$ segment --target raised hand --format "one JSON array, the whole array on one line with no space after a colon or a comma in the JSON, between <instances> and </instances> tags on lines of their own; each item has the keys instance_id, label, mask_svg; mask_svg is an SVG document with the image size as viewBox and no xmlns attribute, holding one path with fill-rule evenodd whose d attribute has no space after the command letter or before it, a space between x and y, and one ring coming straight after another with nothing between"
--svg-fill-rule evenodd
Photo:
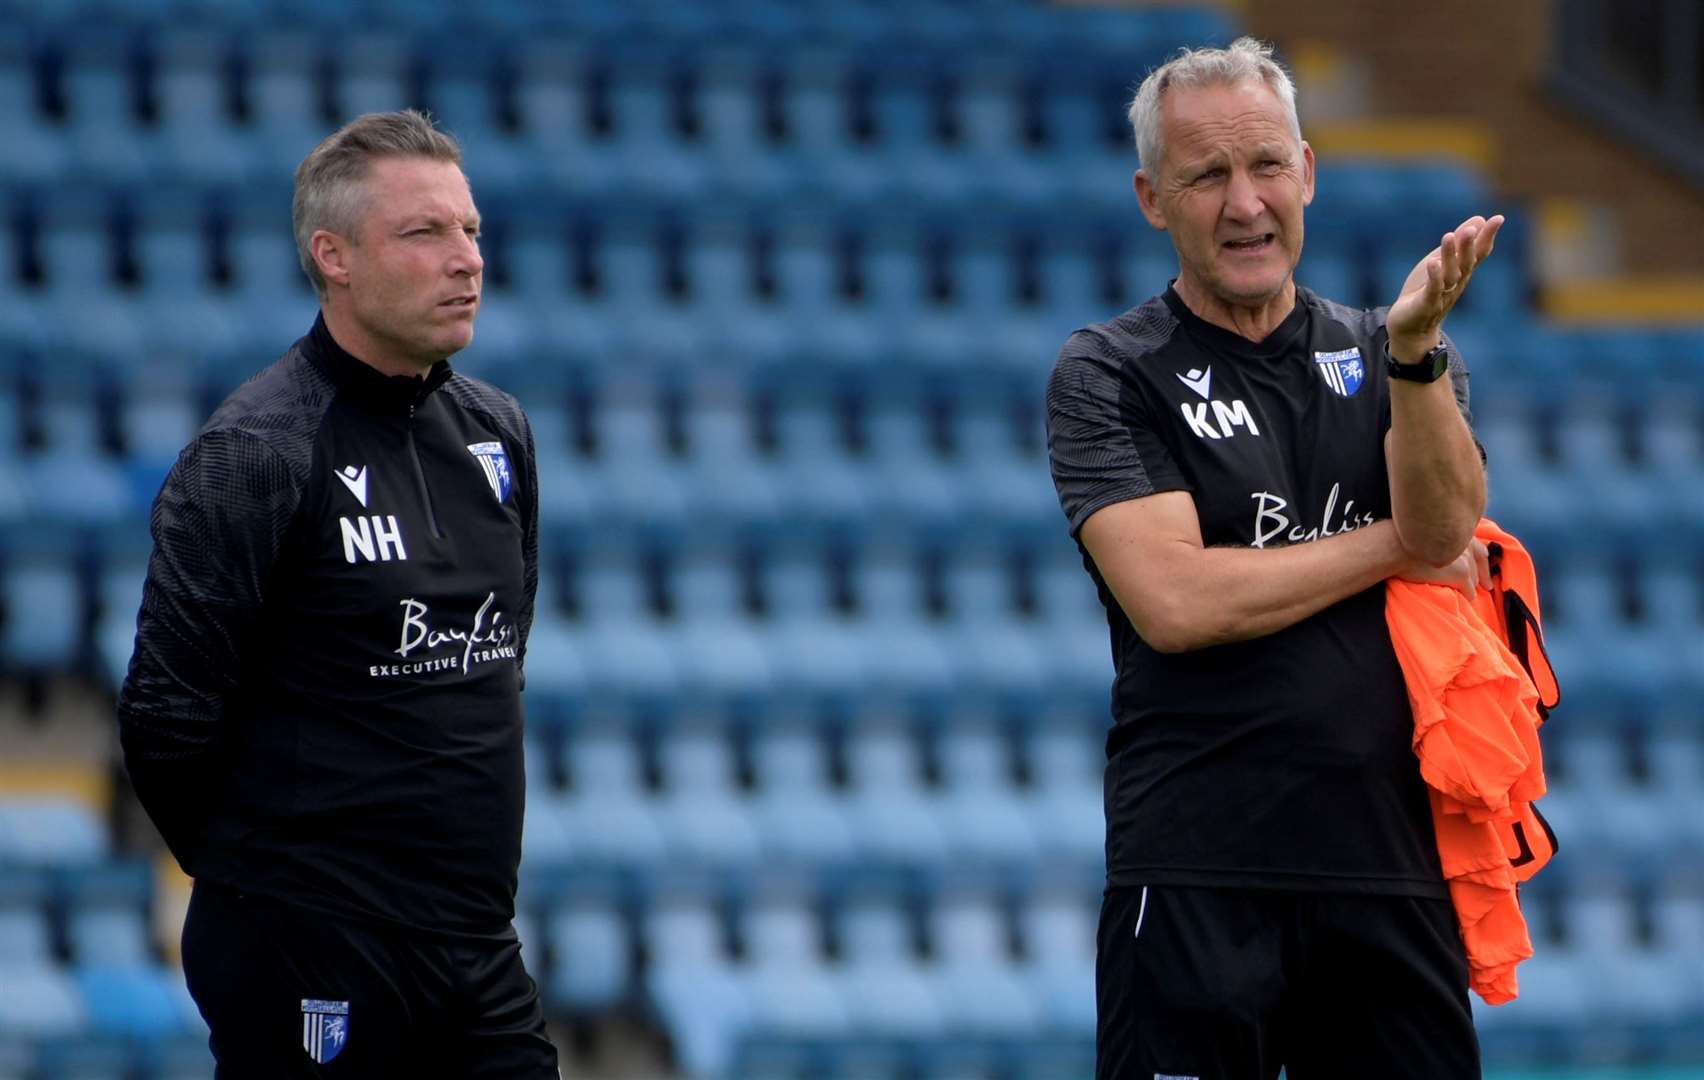
<instances>
[{"instance_id":1,"label":"raised hand","mask_svg":"<svg viewBox=\"0 0 1704 1080\"><path fill-rule=\"evenodd\" d=\"M1405 281L1400 294L1389 310L1386 323L1392 353L1399 361L1412 362L1436 344L1443 321L1464 292L1475 269L1493 250L1496 235L1505 219L1501 214L1487 219L1477 215L1468 219L1444 236L1440 244L1419 261Z\"/></svg>"}]
</instances>

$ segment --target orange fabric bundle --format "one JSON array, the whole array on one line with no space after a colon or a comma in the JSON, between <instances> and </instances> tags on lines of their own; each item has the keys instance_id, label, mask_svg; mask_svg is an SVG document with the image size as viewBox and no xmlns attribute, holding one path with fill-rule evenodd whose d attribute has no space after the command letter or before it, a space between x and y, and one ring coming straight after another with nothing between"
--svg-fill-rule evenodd
<instances>
[{"instance_id":1,"label":"orange fabric bundle","mask_svg":"<svg viewBox=\"0 0 1704 1080\"><path fill-rule=\"evenodd\" d=\"M1404 675L1415 722L1413 745L1430 793L1437 844L1466 949L1472 988L1492 1005L1517 997L1516 964L1534 954L1515 888L1549 861L1556 849L1554 836L1532 805L1546 790L1537 731L1559 698L1555 676L1542 652L1535 570L1530 557L1513 537L1483 518L1475 535L1492 549L1493 587L1479 590L1472 603L1454 588L1392 580L1387 587L1386 618Z\"/></svg>"}]
</instances>

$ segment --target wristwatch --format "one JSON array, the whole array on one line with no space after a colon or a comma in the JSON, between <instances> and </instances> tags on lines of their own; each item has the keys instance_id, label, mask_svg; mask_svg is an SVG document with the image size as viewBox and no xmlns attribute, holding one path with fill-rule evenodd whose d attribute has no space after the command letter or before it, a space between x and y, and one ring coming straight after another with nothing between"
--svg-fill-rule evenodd
<instances>
[{"instance_id":1,"label":"wristwatch","mask_svg":"<svg viewBox=\"0 0 1704 1080\"><path fill-rule=\"evenodd\" d=\"M1383 352L1387 374L1392 378L1420 383L1431 383L1442 377L1448 369L1448 349L1442 340L1414 363L1400 363L1392 356L1387 339L1383 346Z\"/></svg>"}]
</instances>

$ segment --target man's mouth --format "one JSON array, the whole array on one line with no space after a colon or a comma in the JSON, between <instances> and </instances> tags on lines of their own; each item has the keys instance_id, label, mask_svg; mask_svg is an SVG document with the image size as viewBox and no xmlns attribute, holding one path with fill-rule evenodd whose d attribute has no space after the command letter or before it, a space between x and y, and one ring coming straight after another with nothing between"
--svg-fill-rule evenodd
<instances>
[{"instance_id":1,"label":"man's mouth","mask_svg":"<svg viewBox=\"0 0 1704 1080\"><path fill-rule=\"evenodd\" d=\"M464 307L472 306L477 303L478 299L477 294L467 294L465 295L451 298L442 302L439 306Z\"/></svg>"},{"instance_id":2,"label":"man's mouth","mask_svg":"<svg viewBox=\"0 0 1704 1080\"><path fill-rule=\"evenodd\" d=\"M1227 249L1242 253L1249 253L1261 251L1276 241L1275 233L1264 233L1256 236L1227 241L1222 245Z\"/></svg>"}]
</instances>

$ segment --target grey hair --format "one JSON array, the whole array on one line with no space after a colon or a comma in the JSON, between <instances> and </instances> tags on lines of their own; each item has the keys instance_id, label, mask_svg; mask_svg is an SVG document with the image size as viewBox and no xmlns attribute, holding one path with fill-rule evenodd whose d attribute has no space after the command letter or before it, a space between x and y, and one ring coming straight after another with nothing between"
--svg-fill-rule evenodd
<instances>
[{"instance_id":1,"label":"grey hair","mask_svg":"<svg viewBox=\"0 0 1704 1080\"><path fill-rule=\"evenodd\" d=\"M1183 48L1178 55L1153 71L1144 79L1129 107L1127 115L1133 130L1141 168L1152 176L1163 158L1160 112L1163 95L1173 87L1192 88L1233 85L1260 80L1275 94L1284 110L1298 147L1302 142L1295 98L1295 87L1291 77L1275 58L1273 45L1245 35L1235 40L1228 48Z\"/></svg>"},{"instance_id":2,"label":"grey hair","mask_svg":"<svg viewBox=\"0 0 1704 1080\"><path fill-rule=\"evenodd\" d=\"M428 115L410 108L404 111L362 114L319 143L296 168L291 221L301 266L323 300L328 286L314 259L311 248L311 237L321 229L353 238L364 207L364 184L374 160L389 157L418 157L460 165L461 151L456 139L435 127Z\"/></svg>"}]
</instances>

